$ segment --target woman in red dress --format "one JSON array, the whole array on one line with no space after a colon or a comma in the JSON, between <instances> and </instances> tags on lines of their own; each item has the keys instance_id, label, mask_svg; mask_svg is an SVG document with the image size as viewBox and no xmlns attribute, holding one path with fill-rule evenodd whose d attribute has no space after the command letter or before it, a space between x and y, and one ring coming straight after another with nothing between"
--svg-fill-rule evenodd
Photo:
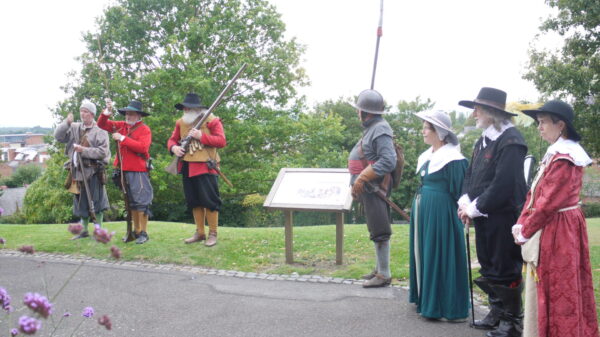
<instances>
[{"instance_id":1,"label":"woman in red dress","mask_svg":"<svg viewBox=\"0 0 600 337\"><path fill-rule=\"evenodd\" d=\"M590 158L579 144L580 137L574 128L572 123L574 115L572 107L560 100L546 102L539 110L528 110L522 111L536 120L541 137L550 144L531 187L522 213L512 231L516 243L521 245L526 271L526 292L524 337L538 336L543 337L599 337L585 217L580 207L579 197L585 167L592 162Z\"/></svg>"}]
</instances>

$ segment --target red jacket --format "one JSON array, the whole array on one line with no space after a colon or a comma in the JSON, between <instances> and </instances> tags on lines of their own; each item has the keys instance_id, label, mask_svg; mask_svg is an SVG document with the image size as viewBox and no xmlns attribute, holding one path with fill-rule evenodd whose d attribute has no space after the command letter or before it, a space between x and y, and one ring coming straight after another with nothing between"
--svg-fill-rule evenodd
<instances>
[{"instance_id":1,"label":"red jacket","mask_svg":"<svg viewBox=\"0 0 600 337\"><path fill-rule=\"evenodd\" d=\"M211 133L209 134L203 133L200 142L204 145L217 148L222 148L226 146L226 140L221 120L217 118L206 124ZM206 163L202 162L189 162L188 165L189 170L188 175L190 177L207 173L218 174L217 170L209 169ZM180 130L179 119L176 124L173 132L167 143L167 147L172 154L171 148L179 143L182 138L180 134ZM179 161L178 171L180 172L184 161Z\"/></svg>"},{"instance_id":2,"label":"red jacket","mask_svg":"<svg viewBox=\"0 0 600 337\"><path fill-rule=\"evenodd\" d=\"M123 171L147 172L146 159L150 157L149 152L149 148L152 141L151 129L141 121L132 126L123 121L111 121L107 115L101 113L98 119L97 124L101 129L106 130L110 134L117 132L125 136L124 140L119 142L119 147L123 161ZM114 167L119 167L119 159L117 155L114 162ZM135 130L128 135L129 131L135 127Z\"/></svg>"}]
</instances>

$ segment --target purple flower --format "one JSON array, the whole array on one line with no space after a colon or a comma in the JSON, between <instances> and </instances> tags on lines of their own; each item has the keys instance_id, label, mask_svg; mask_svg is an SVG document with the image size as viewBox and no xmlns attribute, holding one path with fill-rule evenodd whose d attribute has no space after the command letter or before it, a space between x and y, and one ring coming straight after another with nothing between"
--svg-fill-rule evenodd
<instances>
[{"instance_id":1,"label":"purple flower","mask_svg":"<svg viewBox=\"0 0 600 337\"><path fill-rule=\"evenodd\" d=\"M5 288L0 287L0 307L3 307L1 308L10 312L12 308L10 305L11 301L11 298Z\"/></svg>"},{"instance_id":2,"label":"purple flower","mask_svg":"<svg viewBox=\"0 0 600 337\"><path fill-rule=\"evenodd\" d=\"M4 245L6 242L6 240L2 237L0 237L0 244Z\"/></svg>"},{"instance_id":3,"label":"purple flower","mask_svg":"<svg viewBox=\"0 0 600 337\"><path fill-rule=\"evenodd\" d=\"M98 319L98 323L103 326L108 330L111 330L112 326L112 324L109 317L106 315L104 315Z\"/></svg>"},{"instance_id":4,"label":"purple flower","mask_svg":"<svg viewBox=\"0 0 600 337\"><path fill-rule=\"evenodd\" d=\"M120 259L121 255L121 252L119 248L113 245L110 249L111 253L111 256L116 259Z\"/></svg>"},{"instance_id":5,"label":"purple flower","mask_svg":"<svg viewBox=\"0 0 600 337\"><path fill-rule=\"evenodd\" d=\"M83 309L82 316L87 318L91 318L94 314L94 309L91 307L87 307Z\"/></svg>"},{"instance_id":6,"label":"purple flower","mask_svg":"<svg viewBox=\"0 0 600 337\"><path fill-rule=\"evenodd\" d=\"M11 337L13 337L19 334L19 332L16 328L12 328L14 329L11 329L10 334L11 332Z\"/></svg>"},{"instance_id":7,"label":"purple flower","mask_svg":"<svg viewBox=\"0 0 600 337\"><path fill-rule=\"evenodd\" d=\"M76 235L80 234L83 230L83 225L79 223L72 223L68 225L68 231L70 232L74 235Z\"/></svg>"},{"instance_id":8,"label":"purple flower","mask_svg":"<svg viewBox=\"0 0 600 337\"><path fill-rule=\"evenodd\" d=\"M69 312L65 312L63 315L63 317L70 317L72 314Z\"/></svg>"},{"instance_id":9,"label":"purple flower","mask_svg":"<svg viewBox=\"0 0 600 337\"><path fill-rule=\"evenodd\" d=\"M23 333L29 335L35 334L41 327L42 326L41 321L35 319L27 316L21 316L19 319L19 330Z\"/></svg>"},{"instance_id":10,"label":"purple flower","mask_svg":"<svg viewBox=\"0 0 600 337\"><path fill-rule=\"evenodd\" d=\"M94 237L97 241L105 244L109 242L114 234L116 233L111 231L110 235L107 230L102 228L98 225L96 225L96 227L93 233Z\"/></svg>"},{"instance_id":11,"label":"purple flower","mask_svg":"<svg viewBox=\"0 0 600 337\"><path fill-rule=\"evenodd\" d=\"M52 312L52 305L45 296L43 296L37 293L26 293L24 299L24 304L28 307L33 311L39 314L46 319Z\"/></svg>"},{"instance_id":12,"label":"purple flower","mask_svg":"<svg viewBox=\"0 0 600 337\"><path fill-rule=\"evenodd\" d=\"M24 253L29 254L33 254L35 251L33 246L29 245L22 245L18 250Z\"/></svg>"}]
</instances>

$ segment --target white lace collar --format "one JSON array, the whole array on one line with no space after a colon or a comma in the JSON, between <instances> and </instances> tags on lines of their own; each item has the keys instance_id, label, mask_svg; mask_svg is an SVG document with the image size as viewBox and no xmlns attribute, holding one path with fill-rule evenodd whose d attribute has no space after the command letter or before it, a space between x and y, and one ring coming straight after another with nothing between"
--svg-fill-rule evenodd
<instances>
[{"instance_id":1,"label":"white lace collar","mask_svg":"<svg viewBox=\"0 0 600 337\"><path fill-rule=\"evenodd\" d=\"M501 126L501 130L499 131L492 125L488 126L482 133L483 141L483 147L486 147L487 145L485 141L485 137L489 138L492 141L494 141L503 134L503 132L510 128L515 126L510 122L505 123L507 124L502 124Z\"/></svg>"},{"instance_id":2,"label":"white lace collar","mask_svg":"<svg viewBox=\"0 0 600 337\"><path fill-rule=\"evenodd\" d=\"M452 161L465 159L465 157L461 154L460 149L460 145L445 144L444 146L440 147L437 151L433 152L433 148L431 147L420 155L418 159L417 169L417 173L421 170L422 166L428 161L430 161L428 169L428 174L436 172L443 168L445 165Z\"/></svg>"},{"instance_id":3,"label":"white lace collar","mask_svg":"<svg viewBox=\"0 0 600 337\"><path fill-rule=\"evenodd\" d=\"M560 137L555 143L549 146L542 160L544 163L557 153L569 155L574 161L575 165L585 167L592 163L592 160L578 142Z\"/></svg>"}]
</instances>

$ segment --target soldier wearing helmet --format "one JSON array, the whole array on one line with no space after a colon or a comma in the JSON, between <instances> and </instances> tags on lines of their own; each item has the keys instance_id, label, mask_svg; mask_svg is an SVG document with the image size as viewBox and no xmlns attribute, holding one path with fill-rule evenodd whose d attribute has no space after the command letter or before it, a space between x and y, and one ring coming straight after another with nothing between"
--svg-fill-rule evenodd
<instances>
[{"instance_id":1,"label":"soldier wearing helmet","mask_svg":"<svg viewBox=\"0 0 600 337\"><path fill-rule=\"evenodd\" d=\"M363 205L370 237L374 243L377 260L376 265L372 273L362 276L367 280L363 284L364 288L388 286L391 282L390 262L390 238L391 234L390 211L385 201L375 194L376 190L380 190L389 196L392 182L390 173L395 169L396 157L393 140L393 132L389 124L383 117L385 106L383 98L379 92L367 89L361 92L358 97L356 103L352 104L356 109L363 128L363 134L350 153L348 161L348 167L351 174L352 197Z\"/></svg>"}]
</instances>

